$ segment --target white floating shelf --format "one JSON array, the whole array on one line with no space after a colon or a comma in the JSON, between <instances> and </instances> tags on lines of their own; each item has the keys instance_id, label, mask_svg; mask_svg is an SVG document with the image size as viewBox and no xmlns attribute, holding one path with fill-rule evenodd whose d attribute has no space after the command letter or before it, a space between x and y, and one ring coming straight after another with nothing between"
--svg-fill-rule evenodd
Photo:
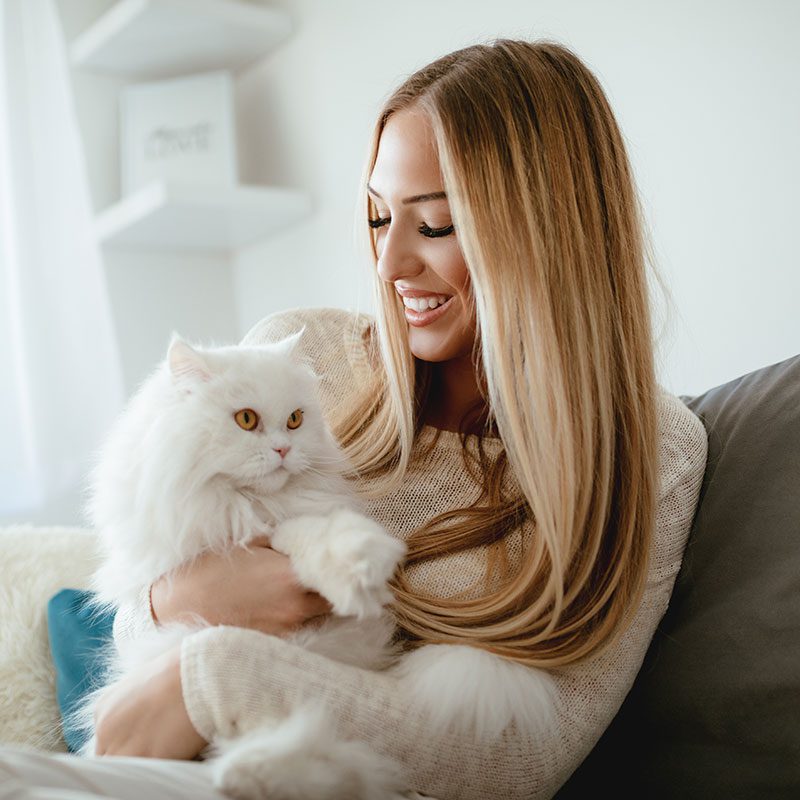
<instances>
[{"instance_id":1,"label":"white floating shelf","mask_svg":"<svg viewBox=\"0 0 800 800\"><path fill-rule=\"evenodd\" d=\"M251 244L291 224L309 213L311 206L309 198L302 192L286 188L239 185L228 187L211 187L155 182L132 194L96 217L96 234L99 242L106 248L149 250L232 251Z\"/></svg>"},{"instance_id":2,"label":"white floating shelf","mask_svg":"<svg viewBox=\"0 0 800 800\"><path fill-rule=\"evenodd\" d=\"M232 0L120 0L84 32L74 39L70 47L71 60L76 66L143 79L174 76L193 72L228 69L235 72L262 58L291 32L291 19L285 11Z\"/></svg>"}]
</instances>

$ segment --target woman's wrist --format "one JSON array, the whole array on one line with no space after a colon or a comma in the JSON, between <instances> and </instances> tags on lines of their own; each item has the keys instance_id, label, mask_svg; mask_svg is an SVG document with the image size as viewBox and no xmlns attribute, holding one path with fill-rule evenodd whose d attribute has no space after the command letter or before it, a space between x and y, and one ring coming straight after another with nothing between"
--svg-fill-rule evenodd
<instances>
[{"instance_id":1,"label":"woman's wrist","mask_svg":"<svg viewBox=\"0 0 800 800\"><path fill-rule=\"evenodd\" d=\"M202 585L198 590L198 581L193 579L194 575L187 575L179 570L164 574L153 581L149 588L149 611L153 624L161 626L168 623L190 621L194 615L198 614L205 617L198 599L203 596ZM187 580L192 580L190 585L184 585ZM191 604L187 602L187 598L192 599Z\"/></svg>"}]
</instances>

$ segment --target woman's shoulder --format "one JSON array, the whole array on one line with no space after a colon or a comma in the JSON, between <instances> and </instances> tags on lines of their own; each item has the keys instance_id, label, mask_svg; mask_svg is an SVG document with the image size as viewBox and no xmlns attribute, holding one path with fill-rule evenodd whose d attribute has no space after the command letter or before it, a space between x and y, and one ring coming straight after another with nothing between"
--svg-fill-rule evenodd
<instances>
[{"instance_id":1,"label":"woman's shoulder","mask_svg":"<svg viewBox=\"0 0 800 800\"><path fill-rule=\"evenodd\" d=\"M706 430L700 418L678 397L659 386L657 400L657 415L662 461L662 471L690 466L695 474L699 471L701 475L705 468L708 448L708 439Z\"/></svg>"},{"instance_id":2,"label":"woman's shoulder","mask_svg":"<svg viewBox=\"0 0 800 800\"><path fill-rule=\"evenodd\" d=\"M320 398L324 408L329 409L348 394L354 385L361 383L370 373L367 344L374 319L370 314L331 307L316 308L295 308L284 310L268 315L252 326L239 344L246 346L255 346L272 343L298 332L303 331L296 351L311 367L320 378Z\"/></svg>"},{"instance_id":3,"label":"woman's shoulder","mask_svg":"<svg viewBox=\"0 0 800 800\"><path fill-rule=\"evenodd\" d=\"M279 311L266 316L253 325L241 341L241 345L257 345L276 341L304 329L303 340L318 340L316 344L322 344L353 329L362 331L373 322L373 317L366 313L331 307L309 308L298 307Z\"/></svg>"},{"instance_id":4,"label":"woman's shoulder","mask_svg":"<svg viewBox=\"0 0 800 800\"><path fill-rule=\"evenodd\" d=\"M657 405L659 440L658 503L656 521L656 537L649 581L660 583L673 580L680 566L698 503L708 455L708 436L702 421L690 410L680 398L660 387Z\"/></svg>"}]
</instances>

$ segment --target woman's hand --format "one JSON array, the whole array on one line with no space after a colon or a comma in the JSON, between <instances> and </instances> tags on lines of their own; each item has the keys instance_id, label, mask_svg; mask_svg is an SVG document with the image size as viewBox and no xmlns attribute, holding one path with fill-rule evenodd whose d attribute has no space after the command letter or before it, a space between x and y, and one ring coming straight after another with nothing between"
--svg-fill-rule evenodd
<instances>
[{"instance_id":1,"label":"woman's hand","mask_svg":"<svg viewBox=\"0 0 800 800\"><path fill-rule=\"evenodd\" d=\"M191 723L183 701L180 673L180 644L128 675L103 693L95 707L95 755L118 755L191 760L197 756L207 743L197 732Z\"/></svg>"},{"instance_id":2,"label":"woman's hand","mask_svg":"<svg viewBox=\"0 0 800 800\"><path fill-rule=\"evenodd\" d=\"M171 587L167 576L163 576L151 587L151 603L156 622L189 621L188 614L195 612L212 625L226 625L249 628L281 637L297 629L310 620L331 613L332 607L324 597L300 585L287 556L270 548L268 539L262 537L251 542L248 549L237 547L225 555L208 552L173 573Z\"/></svg>"}]
</instances>

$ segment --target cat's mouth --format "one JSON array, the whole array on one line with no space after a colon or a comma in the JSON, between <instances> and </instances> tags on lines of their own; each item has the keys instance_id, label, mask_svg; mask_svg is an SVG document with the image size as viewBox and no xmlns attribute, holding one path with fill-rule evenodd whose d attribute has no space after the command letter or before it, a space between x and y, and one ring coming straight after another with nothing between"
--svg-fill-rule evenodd
<instances>
[{"instance_id":1,"label":"cat's mouth","mask_svg":"<svg viewBox=\"0 0 800 800\"><path fill-rule=\"evenodd\" d=\"M262 491L275 491L282 488L289 479L292 473L286 467L285 463L281 462L275 466L270 466L264 461L254 463L248 471L243 476L249 485Z\"/></svg>"},{"instance_id":2,"label":"cat's mouth","mask_svg":"<svg viewBox=\"0 0 800 800\"><path fill-rule=\"evenodd\" d=\"M289 472L285 460L281 459L277 464L274 464L272 459L266 455L259 453L250 459L243 465L246 472L249 476L257 478L263 478L274 473L282 473Z\"/></svg>"}]
</instances>

